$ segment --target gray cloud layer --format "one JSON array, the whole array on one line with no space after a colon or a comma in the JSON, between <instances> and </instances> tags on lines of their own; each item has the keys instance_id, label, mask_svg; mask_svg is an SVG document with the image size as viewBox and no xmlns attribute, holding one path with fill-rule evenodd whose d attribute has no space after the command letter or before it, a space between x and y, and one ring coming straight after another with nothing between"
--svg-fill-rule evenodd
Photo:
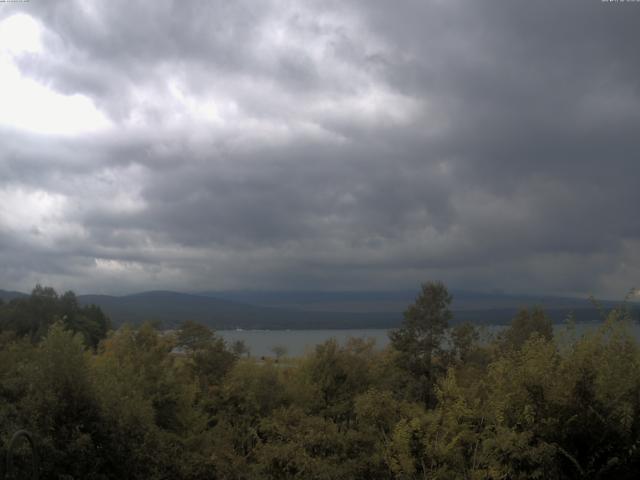
<instances>
[{"instance_id":1,"label":"gray cloud layer","mask_svg":"<svg viewBox=\"0 0 640 480\"><path fill-rule=\"evenodd\" d=\"M96 132L62 136L31 133L5 125L0 131L0 286L25 289L37 281L82 291L118 292L154 288L197 289L220 288L405 288L435 277L461 288L567 293L595 292L619 297L638 281L640 250L639 188L640 62L638 55L640 4L587 1L486 2L439 1L391 2L366 0L359 2L79 2L67 1L1 5L0 21L21 10L42 24L44 51L16 57L21 73L64 95L85 95L108 117L111 126Z\"/></svg>"}]
</instances>

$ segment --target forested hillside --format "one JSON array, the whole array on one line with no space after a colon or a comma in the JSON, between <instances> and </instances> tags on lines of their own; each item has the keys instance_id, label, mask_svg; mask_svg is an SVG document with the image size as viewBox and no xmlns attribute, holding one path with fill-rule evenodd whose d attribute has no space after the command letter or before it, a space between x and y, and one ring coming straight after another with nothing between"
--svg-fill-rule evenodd
<instances>
[{"instance_id":1,"label":"forested hillside","mask_svg":"<svg viewBox=\"0 0 640 480\"><path fill-rule=\"evenodd\" d=\"M636 478L640 467L640 347L628 331L629 317L623 306L609 312L598 328L580 338L574 334L570 325L554 338L550 321L542 309L522 310L499 337L483 342L472 324L451 325L450 294L441 283L425 283L415 302L406 309L402 326L391 333L391 345L384 351L375 350L370 342L354 338L344 347L330 340L305 357L258 360L244 356L242 345L227 345L207 327L188 321L172 334L164 334L149 324L106 332L107 319L96 308L76 306L71 293L59 296L50 289L38 287L28 299L17 299L0 306L0 458L4 458L11 433L25 427L35 435L40 455L41 478L116 479L491 479Z\"/></svg>"},{"instance_id":2,"label":"forested hillside","mask_svg":"<svg viewBox=\"0 0 640 480\"><path fill-rule=\"evenodd\" d=\"M296 330L321 329L397 328L402 320L402 312L415 296L416 291L376 292L211 292L192 294L169 291L149 291L134 294L119 296L89 294L74 296L76 303L81 307L97 306L109 317L114 329L126 323L137 325L150 321L166 329L176 328L185 320L196 321L217 330L240 329L292 329ZM544 305L547 316L555 323L562 323L570 315L574 315L577 322L592 322L601 320L600 312L585 298L455 292L451 307L453 312L452 325L467 322L479 325L507 325L520 309ZM27 294L0 290L0 300L27 299ZM640 311L637 303L630 304L629 313L637 320ZM612 301L602 301L602 308L614 308L617 303Z\"/></svg>"}]
</instances>

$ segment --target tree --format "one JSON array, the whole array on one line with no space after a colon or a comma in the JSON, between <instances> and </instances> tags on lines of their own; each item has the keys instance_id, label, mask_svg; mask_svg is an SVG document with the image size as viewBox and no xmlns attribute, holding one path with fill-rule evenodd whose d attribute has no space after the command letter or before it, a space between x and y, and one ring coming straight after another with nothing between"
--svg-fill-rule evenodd
<instances>
[{"instance_id":1,"label":"tree","mask_svg":"<svg viewBox=\"0 0 640 480\"><path fill-rule=\"evenodd\" d=\"M177 346L182 348L191 353L192 352L205 348L211 344L215 337L214 332L207 326L191 321L184 321L177 333Z\"/></svg>"},{"instance_id":2,"label":"tree","mask_svg":"<svg viewBox=\"0 0 640 480\"><path fill-rule=\"evenodd\" d=\"M14 368L24 386L20 396L16 399L15 408L21 418L20 423L30 430L38 440L38 454L43 472L55 472L73 478L96 478L96 473L101 469L103 460L100 456L101 433L102 429L98 402L93 389L89 355L85 350L82 335L67 330L61 322L56 322L49 329L47 335L38 346L31 347L30 354L17 362L19 366ZM5 378L3 374L3 386L11 386L11 380L5 384ZM47 478L60 478L57 474Z\"/></svg>"},{"instance_id":3,"label":"tree","mask_svg":"<svg viewBox=\"0 0 640 480\"><path fill-rule=\"evenodd\" d=\"M368 389L371 382L369 371L370 358L372 354L373 342L360 342L350 339L344 347L340 346L334 337L324 343L316 346L315 352L305 360L302 366L301 373L307 377L314 393L313 397L304 406L314 413L321 414L337 423L344 423L348 424L355 418L354 403L354 398Z\"/></svg>"},{"instance_id":4,"label":"tree","mask_svg":"<svg viewBox=\"0 0 640 480\"><path fill-rule=\"evenodd\" d=\"M470 353L479 339L479 333L477 328L473 324L466 322L453 327L451 333L451 341L454 355L460 362L465 363Z\"/></svg>"},{"instance_id":5,"label":"tree","mask_svg":"<svg viewBox=\"0 0 640 480\"><path fill-rule=\"evenodd\" d=\"M503 332L499 339L499 343L502 348L509 349L520 349L534 333L547 340L553 339L553 327L551 321L547 316L543 309L539 307L535 307L530 311L527 309L522 309L513 320L510 327Z\"/></svg>"},{"instance_id":6,"label":"tree","mask_svg":"<svg viewBox=\"0 0 640 480\"><path fill-rule=\"evenodd\" d=\"M248 357L250 356L250 348L249 348L244 340L235 340L231 345L231 351L239 358L245 355Z\"/></svg>"},{"instance_id":7,"label":"tree","mask_svg":"<svg viewBox=\"0 0 640 480\"><path fill-rule=\"evenodd\" d=\"M274 354L276 357L276 361L278 361L282 359L287 353L287 347L282 345L274 345L271 350Z\"/></svg>"},{"instance_id":8,"label":"tree","mask_svg":"<svg viewBox=\"0 0 640 480\"><path fill-rule=\"evenodd\" d=\"M72 331L81 333L87 346L96 349L100 341L106 338L107 334L111 327L110 320L102 311L98 306L92 304L82 307L80 307L77 297L73 291L68 291L58 298L58 313L66 328Z\"/></svg>"},{"instance_id":9,"label":"tree","mask_svg":"<svg viewBox=\"0 0 640 480\"><path fill-rule=\"evenodd\" d=\"M183 349L188 355L189 359L187 363L194 377L198 379L202 392L207 392L211 386L221 383L222 379L239 358L239 354L229 350L223 338L219 337L207 326L191 321L185 321L177 333L177 346Z\"/></svg>"},{"instance_id":10,"label":"tree","mask_svg":"<svg viewBox=\"0 0 640 480\"><path fill-rule=\"evenodd\" d=\"M85 343L95 349L101 340L105 338L111 327L110 320L97 305L80 306L75 293L69 290L60 297L52 287L44 287L38 284L33 290L30 296L23 298L16 298L4 305L0 305L0 331L12 332L18 337L27 337L34 343L41 341L46 335L48 330L55 322L61 321L65 328L77 333L81 333Z\"/></svg>"},{"instance_id":11,"label":"tree","mask_svg":"<svg viewBox=\"0 0 640 480\"><path fill-rule=\"evenodd\" d=\"M442 343L445 332L452 317L449 307L452 297L442 282L436 281L430 281L422 284L421 291L413 304L408 307L404 314L404 320L402 326L389 334L393 348L399 352L399 361L402 367L408 370L417 380L418 396L428 405L434 398L432 394L435 375L434 356L442 351Z\"/></svg>"}]
</instances>

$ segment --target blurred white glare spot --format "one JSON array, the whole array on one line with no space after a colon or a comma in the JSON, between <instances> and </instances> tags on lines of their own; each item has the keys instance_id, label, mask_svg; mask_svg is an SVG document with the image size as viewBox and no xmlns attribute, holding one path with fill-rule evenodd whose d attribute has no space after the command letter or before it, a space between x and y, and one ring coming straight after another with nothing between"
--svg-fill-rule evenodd
<instances>
[{"instance_id":1,"label":"blurred white glare spot","mask_svg":"<svg viewBox=\"0 0 640 480\"><path fill-rule=\"evenodd\" d=\"M14 55L26 52L42 52L41 29L37 21L25 14L20 13L7 18L0 23L0 52L7 53Z\"/></svg>"},{"instance_id":2,"label":"blurred white glare spot","mask_svg":"<svg viewBox=\"0 0 640 480\"><path fill-rule=\"evenodd\" d=\"M108 119L98 110L90 99L82 95L63 95L52 90L30 78L24 76L16 65L17 58L23 55L37 55L43 53L42 37L42 27L37 21L25 14L16 14L0 22L0 125L42 134L71 135L100 130L110 126Z\"/></svg>"}]
</instances>

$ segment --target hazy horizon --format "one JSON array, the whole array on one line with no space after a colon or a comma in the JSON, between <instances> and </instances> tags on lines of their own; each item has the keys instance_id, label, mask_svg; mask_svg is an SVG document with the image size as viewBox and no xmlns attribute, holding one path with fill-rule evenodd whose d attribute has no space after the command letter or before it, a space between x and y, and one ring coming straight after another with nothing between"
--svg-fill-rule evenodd
<instances>
[{"instance_id":1,"label":"hazy horizon","mask_svg":"<svg viewBox=\"0 0 640 480\"><path fill-rule=\"evenodd\" d=\"M159 289L135 290L112 293L78 289L58 289L53 286L59 296L67 291L72 291L75 295L87 297L96 296L128 297L149 294L176 294L190 296L201 296L254 304L267 303L275 303L281 299L285 304L308 303L354 302L360 299L365 303L406 302L402 305L411 303L420 292L419 286L413 289L408 288L402 289L349 290L321 289L253 289L206 290ZM626 301L633 302L640 302L638 289L631 289L619 297L599 297L591 293L584 295L562 295L551 293L507 291L497 289L487 290L454 289L448 289L454 300L461 298L466 302L475 297L486 301L492 299L523 299L552 301L557 300L569 300L605 302L616 304ZM5 288L0 284L0 292L15 293L27 295L31 294L32 288L24 290ZM50 285L37 284L46 287Z\"/></svg>"}]
</instances>

